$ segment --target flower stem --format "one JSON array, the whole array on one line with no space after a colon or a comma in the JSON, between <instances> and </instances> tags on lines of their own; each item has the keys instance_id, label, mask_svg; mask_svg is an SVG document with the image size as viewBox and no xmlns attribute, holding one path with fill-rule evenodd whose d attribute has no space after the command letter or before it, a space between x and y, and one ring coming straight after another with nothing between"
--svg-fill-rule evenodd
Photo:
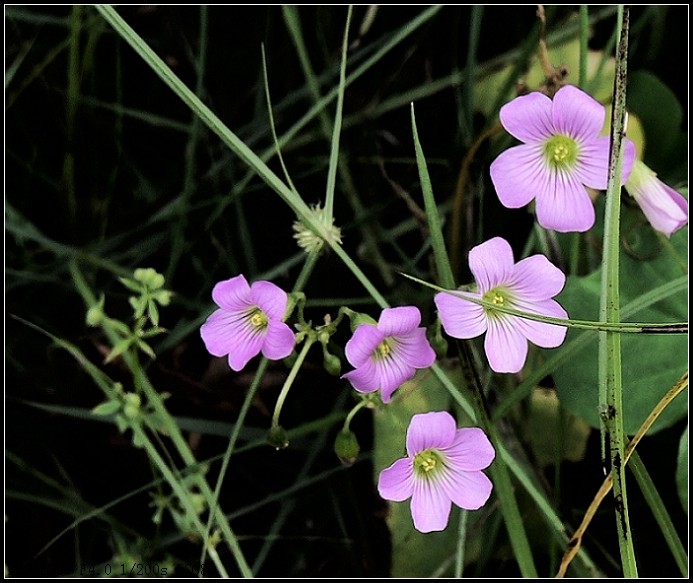
<instances>
[{"instance_id":1,"label":"flower stem","mask_svg":"<svg viewBox=\"0 0 693 583\"><path fill-rule=\"evenodd\" d=\"M620 35L616 57L616 72L614 84L614 101L611 124L611 148L606 196L600 313L600 320L617 325L620 321L619 284L620 241L620 200L623 154L625 141L626 91L629 15L629 9L620 4L618 11L620 26ZM627 578L637 577L637 568L630 524L625 474L625 444L622 401L621 336L613 331L599 332L599 355L600 409L604 411L604 429L608 435L616 521L623 576Z\"/></svg>"},{"instance_id":2,"label":"flower stem","mask_svg":"<svg viewBox=\"0 0 693 583\"><path fill-rule=\"evenodd\" d=\"M353 419L358 411L362 408L368 405L371 401L366 398L364 398L352 408L350 412L348 413L344 423L343 430L348 431L350 427L350 424Z\"/></svg>"},{"instance_id":3,"label":"flower stem","mask_svg":"<svg viewBox=\"0 0 693 583\"><path fill-rule=\"evenodd\" d=\"M311 346L316 339L314 335L310 334L307 338L303 347L292 367L284 383L276 403L272 419L272 429L279 428L279 419L282 407L284 402L302 364Z\"/></svg>"}]
</instances>

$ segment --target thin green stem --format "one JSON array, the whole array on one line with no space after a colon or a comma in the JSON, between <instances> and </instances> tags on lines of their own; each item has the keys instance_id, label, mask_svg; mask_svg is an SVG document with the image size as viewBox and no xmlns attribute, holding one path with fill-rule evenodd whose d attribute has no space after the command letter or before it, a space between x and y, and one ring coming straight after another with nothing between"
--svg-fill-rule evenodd
<instances>
[{"instance_id":1,"label":"thin green stem","mask_svg":"<svg viewBox=\"0 0 693 583\"><path fill-rule=\"evenodd\" d=\"M645 323L611 322L607 321L599 322L580 320L556 318L542 315L488 302L471 293L460 290L448 289L430 283L410 275L402 273L403 276L429 288L461 298L484 307L492 311L516 316L535 321L580 329L585 329L597 331L608 331L618 333L683 334L688 332L688 324L684 322L670 323Z\"/></svg>"},{"instance_id":2,"label":"thin green stem","mask_svg":"<svg viewBox=\"0 0 693 583\"><path fill-rule=\"evenodd\" d=\"M421 184L429 230L439 280L447 288L455 288L454 276L451 267L445 244L439 212L433 194L432 186L424 154L419 140L414 111L414 104L411 103L411 120L417 165Z\"/></svg>"},{"instance_id":3,"label":"thin green stem","mask_svg":"<svg viewBox=\"0 0 693 583\"><path fill-rule=\"evenodd\" d=\"M244 400L236 422L233 428L222 463L213 496L213 506L211 507L205 531L204 540L209 540L210 533L213 525L221 489L228 467L229 463L246 417L269 362L264 356L261 360ZM208 552L208 545L204 544L202 548L200 564L204 565L207 552ZM201 578L202 573L198 574Z\"/></svg>"},{"instance_id":4,"label":"thin green stem","mask_svg":"<svg viewBox=\"0 0 693 583\"><path fill-rule=\"evenodd\" d=\"M580 21L579 46L579 71L578 86L582 89L586 91L588 79L588 72L587 68L588 60L589 22L589 9L587 5L580 5L579 13Z\"/></svg>"},{"instance_id":5,"label":"thin green stem","mask_svg":"<svg viewBox=\"0 0 693 583\"><path fill-rule=\"evenodd\" d=\"M618 12L621 25L616 60L616 69L611 127L611 147L605 205L604 252L602 267L602 286L600 300L600 319L608 323L619 324L621 319L619 293L620 237L620 196L622 180L623 152L625 141L626 93L629 10L627 6L620 5ZM608 435L616 520L623 575L628 578L637 577L637 568L630 524L626 483L624 454L625 446L622 400L621 342L620 334L611 331L599 332L600 409L605 412L604 418Z\"/></svg>"},{"instance_id":6,"label":"thin green stem","mask_svg":"<svg viewBox=\"0 0 693 583\"><path fill-rule=\"evenodd\" d=\"M279 420L282 407L290 389L301 367L310 348L315 341L315 337L311 334L306 338L305 342L294 363L284 383L277 400L272 418L272 428L280 427Z\"/></svg>"},{"instance_id":7,"label":"thin green stem","mask_svg":"<svg viewBox=\"0 0 693 583\"><path fill-rule=\"evenodd\" d=\"M355 405L347 415L345 419L343 427L344 431L349 431L350 424L353 419L358 411L368 405L370 401L367 399L363 399Z\"/></svg>"}]
</instances>

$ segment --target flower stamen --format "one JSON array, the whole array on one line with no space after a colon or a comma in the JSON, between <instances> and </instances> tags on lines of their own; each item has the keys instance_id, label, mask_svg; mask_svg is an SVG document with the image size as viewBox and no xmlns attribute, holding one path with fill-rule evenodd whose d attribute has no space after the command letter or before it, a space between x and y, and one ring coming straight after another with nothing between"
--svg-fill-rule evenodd
<instances>
[{"instance_id":1,"label":"flower stamen","mask_svg":"<svg viewBox=\"0 0 693 583\"><path fill-rule=\"evenodd\" d=\"M378 358L383 358L387 357L390 353L391 349L387 342L384 340L377 346L376 350Z\"/></svg>"},{"instance_id":2,"label":"flower stamen","mask_svg":"<svg viewBox=\"0 0 693 583\"><path fill-rule=\"evenodd\" d=\"M417 474L421 476L432 476L434 472L438 470L444 465L442 456L437 450L431 449L425 449L414 456L414 468Z\"/></svg>"},{"instance_id":3,"label":"flower stamen","mask_svg":"<svg viewBox=\"0 0 693 583\"><path fill-rule=\"evenodd\" d=\"M560 168L569 169L573 167L578 158L579 152L578 144L570 137L558 134L553 136L545 142L544 150L546 158L549 164L555 168Z\"/></svg>"},{"instance_id":4,"label":"flower stamen","mask_svg":"<svg viewBox=\"0 0 693 583\"><path fill-rule=\"evenodd\" d=\"M256 309L250 316L249 320L252 326L260 330L266 328L268 323L268 318L264 312L260 309Z\"/></svg>"}]
</instances>

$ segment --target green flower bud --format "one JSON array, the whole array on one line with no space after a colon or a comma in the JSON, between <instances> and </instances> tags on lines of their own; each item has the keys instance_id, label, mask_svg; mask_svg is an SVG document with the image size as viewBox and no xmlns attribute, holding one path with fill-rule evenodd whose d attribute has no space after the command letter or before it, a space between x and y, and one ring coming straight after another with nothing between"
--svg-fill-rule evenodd
<instances>
[{"instance_id":1,"label":"green flower bud","mask_svg":"<svg viewBox=\"0 0 693 583\"><path fill-rule=\"evenodd\" d=\"M340 359L336 356L327 352L326 347L323 351L324 357L324 367L329 374L334 376L339 377L341 373L341 363Z\"/></svg>"},{"instance_id":2,"label":"green flower bud","mask_svg":"<svg viewBox=\"0 0 693 583\"><path fill-rule=\"evenodd\" d=\"M273 446L276 450L285 449L289 444L288 435L286 431L283 427L279 426L273 426L270 430L268 434L267 439L268 443Z\"/></svg>"},{"instance_id":3,"label":"green flower bud","mask_svg":"<svg viewBox=\"0 0 693 583\"><path fill-rule=\"evenodd\" d=\"M346 315L350 318L350 326L352 333L361 324L368 324L377 325L377 321L367 314L358 312L355 312L351 310L345 310Z\"/></svg>"},{"instance_id":4,"label":"green flower bud","mask_svg":"<svg viewBox=\"0 0 693 583\"><path fill-rule=\"evenodd\" d=\"M334 444L334 451L344 466L351 466L356 460L360 451L360 446L355 434L350 429L342 429L337 435Z\"/></svg>"},{"instance_id":5,"label":"green flower bud","mask_svg":"<svg viewBox=\"0 0 693 583\"><path fill-rule=\"evenodd\" d=\"M139 395L135 393L126 393L124 396L124 401L123 412L125 416L132 419L138 415L140 411L141 399Z\"/></svg>"},{"instance_id":6,"label":"green flower bud","mask_svg":"<svg viewBox=\"0 0 693 583\"><path fill-rule=\"evenodd\" d=\"M88 309L86 317L86 322L88 326L93 327L97 327L105 320L106 316L104 310L105 298L103 294L102 294L98 302L94 305Z\"/></svg>"}]
</instances>

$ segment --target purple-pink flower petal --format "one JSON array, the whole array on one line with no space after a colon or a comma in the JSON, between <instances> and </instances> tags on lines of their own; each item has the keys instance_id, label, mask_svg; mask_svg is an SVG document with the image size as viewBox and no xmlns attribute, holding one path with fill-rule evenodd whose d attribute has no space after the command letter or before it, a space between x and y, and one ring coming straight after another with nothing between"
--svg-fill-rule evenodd
<instances>
[{"instance_id":1,"label":"purple-pink flower petal","mask_svg":"<svg viewBox=\"0 0 693 583\"><path fill-rule=\"evenodd\" d=\"M441 292L435 295L434 300L444 329L447 334L455 338L464 339L474 338L487 331L487 318L483 307L479 305L447 292ZM481 298L476 294L467 294L474 297Z\"/></svg>"},{"instance_id":2,"label":"purple-pink flower petal","mask_svg":"<svg viewBox=\"0 0 693 583\"><path fill-rule=\"evenodd\" d=\"M506 208L519 208L536 199L536 220L544 227L562 232L587 231L594 223L594 208L585 188L606 189L609 155L609 138L599 134L604 123L606 112L605 107L585 92L574 86L564 86L556 92L552 100L540 93L534 93L516 98L501 108L500 119L506 131L524 143L501 153L490 165L490 175L500 201ZM626 140L622 168L622 183L627 179L631 171L635 155L635 147L631 140Z\"/></svg>"},{"instance_id":3,"label":"purple-pink flower petal","mask_svg":"<svg viewBox=\"0 0 693 583\"><path fill-rule=\"evenodd\" d=\"M556 132L575 138L592 137L598 135L604 124L606 112L605 107L585 92L574 86L566 85L556 92L553 99L552 119Z\"/></svg>"},{"instance_id":4,"label":"purple-pink flower petal","mask_svg":"<svg viewBox=\"0 0 693 583\"><path fill-rule=\"evenodd\" d=\"M356 329L345 347L345 355L352 366L359 367L363 365L372 358L374 352L379 344L384 340L384 336L376 326L371 324L360 324Z\"/></svg>"},{"instance_id":5,"label":"purple-pink flower petal","mask_svg":"<svg viewBox=\"0 0 693 583\"><path fill-rule=\"evenodd\" d=\"M405 382L413 378L418 368L425 368L432 365L435 359L435 353L427 340L425 328L419 326L421 316L418 308L409 306L383 309L378 324L359 324L345 348L346 358L356 369L341 376L350 381L356 390L363 392L371 392L380 388L382 401L388 404L393 393Z\"/></svg>"},{"instance_id":6,"label":"purple-pink flower petal","mask_svg":"<svg viewBox=\"0 0 693 583\"><path fill-rule=\"evenodd\" d=\"M585 188L574 175L562 174L554 175L555 183L550 192L545 192L536 198L536 214L538 222L544 227L561 232L583 232L589 230L595 222L595 212L593 204Z\"/></svg>"},{"instance_id":7,"label":"purple-pink flower petal","mask_svg":"<svg viewBox=\"0 0 693 583\"><path fill-rule=\"evenodd\" d=\"M610 149L610 138L607 136L602 136L586 142L580 145L580 157L577 162L575 172L577 180L582 184L591 188L599 190L605 190L607 186Z\"/></svg>"},{"instance_id":8,"label":"purple-pink flower petal","mask_svg":"<svg viewBox=\"0 0 693 583\"><path fill-rule=\"evenodd\" d=\"M533 92L526 95L520 96L503 106L499 113L499 117L506 130L513 136L523 142L537 142L551 136L553 132L552 109L552 100L547 96L538 92Z\"/></svg>"},{"instance_id":9,"label":"purple-pink flower petal","mask_svg":"<svg viewBox=\"0 0 693 583\"><path fill-rule=\"evenodd\" d=\"M420 414L413 416L407 431L406 440L406 450L409 455L413 456L424 450L434 448L440 449L448 447L454 441L457 428L453 418L448 412L429 412Z\"/></svg>"},{"instance_id":10,"label":"purple-pink flower petal","mask_svg":"<svg viewBox=\"0 0 693 583\"><path fill-rule=\"evenodd\" d=\"M641 161L637 160L628 181L625 186L629 194L635 199L653 228L669 237L688 223L688 201L678 192L659 179L656 174Z\"/></svg>"},{"instance_id":11,"label":"purple-pink flower petal","mask_svg":"<svg viewBox=\"0 0 693 583\"><path fill-rule=\"evenodd\" d=\"M475 277L480 294L457 293L492 301L492 305L483 307L447 292L439 292L434 298L443 328L447 334L455 338L468 339L486 333L484 345L491 369L500 373L517 373L524 365L528 351L528 341L545 348L557 347L565 340L566 326L534 321L501 311L503 307L546 316L567 319L567 312L552 298L564 288L566 278L564 274L543 255L535 255L513 263L512 247L503 239L496 237L470 250L469 255L470 268Z\"/></svg>"},{"instance_id":12,"label":"purple-pink flower petal","mask_svg":"<svg viewBox=\"0 0 693 583\"><path fill-rule=\"evenodd\" d=\"M477 427L465 427L457 429L453 441L445 450L447 458L457 470L468 471L478 471L487 468L495 458L495 451L484 431Z\"/></svg>"},{"instance_id":13,"label":"purple-pink flower petal","mask_svg":"<svg viewBox=\"0 0 693 583\"><path fill-rule=\"evenodd\" d=\"M368 393L376 391L379 387L380 379L377 373L375 364L373 360L368 359L357 368L352 371L346 373L341 377L348 380L357 392Z\"/></svg>"},{"instance_id":14,"label":"purple-pink flower petal","mask_svg":"<svg viewBox=\"0 0 693 583\"><path fill-rule=\"evenodd\" d=\"M383 309L377 325L378 330L382 333L383 337L390 336L396 336L407 333L415 329L419 326L421 319L420 312L418 308L411 306L404 306L400 307L390 308Z\"/></svg>"},{"instance_id":15,"label":"purple-pink flower petal","mask_svg":"<svg viewBox=\"0 0 693 583\"><path fill-rule=\"evenodd\" d=\"M443 488L439 487L426 480L415 480L411 503L411 508L412 516L415 528L421 532L425 533L444 530L446 528L451 510L451 500Z\"/></svg>"},{"instance_id":16,"label":"purple-pink flower petal","mask_svg":"<svg viewBox=\"0 0 693 583\"><path fill-rule=\"evenodd\" d=\"M275 360L283 358L290 354L295 344L295 336L291 330L282 320L286 309L288 298L287 294L273 283L261 281L250 286L242 274L230 279L219 282L213 287L212 296L219 308L210 315L200 329L200 333L207 349L214 357L227 355L229 366L236 371L243 369L249 360L261 352L268 358Z\"/></svg>"},{"instance_id":17,"label":"purple-pink flower petal","mask_svg":"<svg viewBox=\"0 0 693 583\"><path fill-rule=\"evenodd\" d=\"M460 471L453 466L449 471L448 475L442 476L440 482L440 486L447 496L453 503L461 508L468 510L476 510L485 505L491 494L493 487L491 480L481 471Z\"/></svg>"},{"instance_id":18,"label":"purple-pink flower petal","mask_svg":"<svg viewBox=\"0 0 693 583\"><path fill-rule=\"evenodd\" d=\"M260 308L267 316L271 320L281 321L284 316L288 301L288 295L280 288L273 283L268 281L258 281L253 283L250 289L250 296L251 302Z\"/></svg>"},{"instance_id":19,"label":"purple-pink flower petal","mask_svg":"<svg viewBox=\"0 0 693 583\"><path fill-rule=\"evenodd\" d=\"M530 203L540 193L547 191L549 174L542 160L542 146L533 144L529 145L524 144L509 148L501 153L490 165L490 175L500 202L507 208L515 209L523 207Z\"/></svg>"},{"instance_id":20,"label":"purple-pink flower petal","mask_svg":"<svg viewBox=\"0 0 693 583\"><path fill-rule=\"evenodd\" d=\"M506 282L512 275L514 264L513 251L509 243L501 237L495 237L471 249L468 256L470 270L474 277L478 287L478 291L482 294Z\"/></svg>"},{"instance_id":21,"label":"purple-pink flower petal","mask_svg":"<svg viewBox=\"0 0 693 583\"><path fill-rule=\"evenodd\" d=\"M407 457L398 460L381 472L378 481L378 491L384 499L400 502L411 497L410 507L415 528L423 533L444 530L448 523L452 502L464 509L478 509L489 499L493 484L480 470L489 466L495 456L495 450L482 430L475 428L463 428L458 430L451 414L445 411L440 411L413 415L406 436Z\"/></svg>"},{"instance_id":22,"label":"purple-pink flower petal","mask_svg":"<svg viewBox=\"0 0 693 583\"><path fill-rule=\"evenodd\" d=\"M434 351L431 347L426 336L426 330L423 328L417 328L405 335L398 336L395 344L395 348L397 357L410 366L417 368L425 368L429 367L434 363L436 356Z\"/></svg>"},{"instance_id":23,"label":"purple-pink flower petal","mask_svg":"<svg viewBox=\"0 0 693 583\"><path fill-rule=\"evenodd\" d=\"M230 312L247 310L248 305L252 303L250 299L250 288L247 281L243 275L239 275L230 279L218 282L214 287L212 291L212 297L215 303L221 308Z\"/></svg>"},{"instance_id":24,"label":"purple-pink flower petal","mask_svg":"<svg viewBox=\"0 0 693 583\"><path fill-rule=\"evenodd\" d=\"M271 360L280 360L290 355L293 350L295 343L295 335L289 326L283 322L274 320L270 320L266 330L266 334L262 348L262 354L267 358Z\"/></svg>"},{"instance_id":25,"label":"purple-pink flower petal","mask_svg":"<svg viewBox=\"0 0 693 583\"><path fill-rule=\"evenodd\" d=\"M374 361L377 381L381 391L381 398L384 403L389 403L393 392L405 382L413 378L416 372L415 368L404 363L400 358L394 357L378 359Z\"/></svg>"},{"instance_id":26,"label":"purple-pink flower petal","mask_svg":"<svg viewBox=\"0 0 693 583\"><path fill-rule=\"evenodd\" d=\"M389 467L381 471L378 481L378 489L380 496L386 499L399 502L406 500L412 496L414 488L414 474L411 458L402 458L397 460Z\"/></svg>"},{"instance_id":27,"label":"purple-pink flower petal","mask_svg":"<svg viewBox=\"0 0 693 583\"><path fill-rule=\"evenodd\" d=\"M527 338L523 335L516 322L518 318L511 316L490 318L489 324L484 343L486 353L491 369L499 373L518 373L524 365L528 351L528 345Z\"/></svg>"},{"instance_id":28,"label":"purple-pink flower petal","mask_svg":"<svg viewBox=\"0 0 693 583\"><path fill-rule=\"evenodd\" d=\"M514 322L518 330L532 343L543 348L554 348L560 346L564 341L568 330L565 326L550 324L524 318L517 318ZM568 317L567 312L554 300L549 299L542 302L533 304L531 309L524 311L530 311L541 315L565 319ZM524 309L521 303L517 308Z\"/></svg>"},{"instance_id":29,"label":"purple-pink flower petal","mask_svg":"<svg viewBox=\"0 0 693 583\"><path fill-rule=\"evenodd\" d=\"M538 301L551 298L561 292L566 282L566 276L559 268L554 265L543 255L533 255L519 261L514 267L512 275L508 281L508 287L512 289L514 297L527 301Z\"/></svg>"},{"instance_id":30,"label":"purple-pink flower petal","mask_svg":"<svg viewBox=\"0 0 693 583\"><path fill-rule=\"evenodd\" d=\"M265 334L255 332L248 328L244 328L241 335L238 336L237 341L234 345L230 347L228 355L228 362L230 367L235 371L239 371L243 369L249 361L261 351L264 344Z\"/></svg>"},{"instance_id":31,"label":"purple-pink flower petal","mask_svg":"<svg viewBox=\"0 0 693 583\"><path fill-rule=\"evenodd\" d=\"M223 310L215 310L207 319L200 329L201 336L209 353L215 356L219 357L227 355L229 351L235 344L236 330L234 324L239 317Z\"/></svg>"}]
</instances>

